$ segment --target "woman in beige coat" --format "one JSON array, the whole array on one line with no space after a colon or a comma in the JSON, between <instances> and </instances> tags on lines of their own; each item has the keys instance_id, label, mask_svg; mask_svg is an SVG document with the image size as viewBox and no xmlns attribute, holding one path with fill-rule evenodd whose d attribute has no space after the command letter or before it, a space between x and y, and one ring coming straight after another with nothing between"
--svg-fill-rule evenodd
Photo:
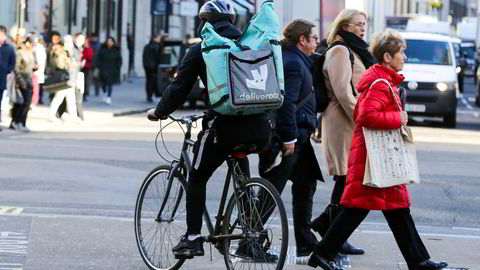
<instances>
[{"instance_id":1,"label":"woman in beige coat","mask_svg":"<svg viewBox=\"0 0 480 270\"><path fill-rule=\"evenodd\" d=\"M320 216L312 221L312 229L318 232L323 237L339 210L339 204L344 188L346 179L348 154L351 144L354 126L353 113L356 102L357 94L355 86L360 77L367 68L375 63L374 57L368 51L368 44L363 40L366 30L367 17L364 12L352 9L345 9L339 13L333 23L332 28L327 38L328 48L322 69L330 100L323 114L322 125L322 133L323 143L328 169L328 174L333 176L335 184L331 197L331 202ZM341 253L359 255L365 252L361 249L355 248L347 242L342 246Z\"/></svg>"}]
</instances>

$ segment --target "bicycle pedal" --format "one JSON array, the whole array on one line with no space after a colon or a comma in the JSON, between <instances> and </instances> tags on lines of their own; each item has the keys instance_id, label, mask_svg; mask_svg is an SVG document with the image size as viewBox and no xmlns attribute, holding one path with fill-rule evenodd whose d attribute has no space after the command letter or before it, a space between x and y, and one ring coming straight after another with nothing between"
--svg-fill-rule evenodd
<instances>
[{"instance_id":1,"label":"bicycle pedal","mask_svg":"<svg viewBox=\"0 0 480 270\"><path fill-rule=\"evenodd\" d=\"M174 257L179 260L182 259L193 259L194 256L192 255L175 255Z\"/></svg>"}]
</instances>

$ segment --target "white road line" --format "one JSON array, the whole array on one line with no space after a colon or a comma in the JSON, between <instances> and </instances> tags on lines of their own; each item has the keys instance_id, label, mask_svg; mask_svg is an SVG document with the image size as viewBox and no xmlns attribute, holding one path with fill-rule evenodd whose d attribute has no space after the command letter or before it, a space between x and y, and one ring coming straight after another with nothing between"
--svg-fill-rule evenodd
<instances>
[{"instance_id":1,"label":"white road line","mask_svg":"<svg viewBox=\"0 0 480 270\"><path fill-rule=\"evenodd\" d=\"M480 236L473 235L457 234L453 234L433 233L423 233L419 232L419 234L423 236L440 237L460 238L465 239L476 239L480 240ZM390 231L384 231L366 230L359 230L357 231L361 233L374 234L392 234L392 232Z\"/></svg>"},{"instance_id":2,"label":"white road line","mask_svg":"<svg viewBox=\"0 0 480 270\"><path fill-rule=\"evenodd\" d=\"M473 110L473 107L472 107L464 96L461 97L461 101L469 110Z\"/></svg>"}]
</instances>

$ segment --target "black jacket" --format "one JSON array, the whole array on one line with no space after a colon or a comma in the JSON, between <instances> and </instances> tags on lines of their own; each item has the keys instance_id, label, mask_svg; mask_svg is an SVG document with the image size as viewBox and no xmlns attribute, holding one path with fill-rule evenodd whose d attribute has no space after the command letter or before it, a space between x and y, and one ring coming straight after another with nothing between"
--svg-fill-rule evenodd
<instances>
[{"instance_id":1,"label":"black jacket","mask_svg":"<svg viewBox=\"0 0 480 270\"><path fill-rule=\"evenodd\" d=\"M199 76L203 83L206 86L204 95L206 99L207 106L209 106L207 88L208 90L206 71L206 66L202 56L201 47L200 43L189 48L184 57L177 71L177 75L164 92L161 99L156 108L156 114L159 116L166 116L172 113L186 101L188 95L192 89ZM225 21L221 21L214 24L216 32L222 36L227 38L236 39L240 37L242 33L233 25Z\"/></svg>"},{"instance_id":2,"label":"black jacket","mask_svg":"<svg viewBox=\"0 0 480 270\"><path fill-rule=\"evenodd\" d=\"M297 139L297 143L301 144L308 140L316 125L316 102L313 93L313 67L312 60L305 54L296 48L283 48L282 51L284 71L285 89L286 94L283 105L277 112L276 118L277 120L277 131L283 142L289 142ZM309 95L311 96L304 105L297 109L296 106L300 101Z\"/></svg>"},{"instance_id":3,"label":"black jacket","mask_svg":"<svg viewBox=\"0 0 480 270\"><path fill-rule=\"evenodd\" d=\"M97 61L97 66L99 69L100 79L102 83L107 84L115 84L120 82L120 70L122 63L122 59L120 51L117 47L107 48L106 46L102 46L99 51L96 57Z\"/></svg>"},{"instance_id":4,"label":"black jacket","mask_svg":"<svg viewBox=\"0 0 480 270\"><path fill-rule=\"evenodd\" d=\"M144 46L142 58L143 56L143 65L144 69L149 71L153 70L157 70L158 65L160 61L159 60L161 47L160 43L152 41L150 41L145 47Z\"/></svg>"}]
</instances>

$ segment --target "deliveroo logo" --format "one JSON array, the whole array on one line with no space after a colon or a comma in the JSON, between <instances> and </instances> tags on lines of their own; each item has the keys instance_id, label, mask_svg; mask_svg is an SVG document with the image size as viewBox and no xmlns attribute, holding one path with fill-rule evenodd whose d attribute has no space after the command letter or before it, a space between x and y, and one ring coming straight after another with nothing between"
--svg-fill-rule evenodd
<instances>
[{"instance_id":1,"label":"deliveroo logo","mask_svg":"<svg viewBox=\"0 0 480 270\"><path fill-rule=\"evenodd\" d=\"M265 65L260 66L259 70L255 69L251 71L254 80L246 79L247 87L250 88L259 89L264 91L266 90L266 86L268 75L268 73L267 64L263 64Z\"/></svg>"}]
</instances>

